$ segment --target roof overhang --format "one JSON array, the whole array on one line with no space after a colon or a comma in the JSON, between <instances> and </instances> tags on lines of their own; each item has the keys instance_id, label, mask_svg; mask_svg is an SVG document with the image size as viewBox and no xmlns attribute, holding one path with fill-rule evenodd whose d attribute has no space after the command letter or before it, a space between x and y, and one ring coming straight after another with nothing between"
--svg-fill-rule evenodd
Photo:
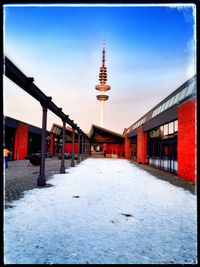
<instances>
[{"instance_id":1,"label":"roof overhang","mask_svg":"<svg viewBox=\"0 0 200 267\"><path fill-rule=\"evenodd\" d=\"M110 130L93 124L91 127L89 134L89 136L91 140L92 143L124 143L124 137L123 135Z\"/></svg>"}]
</instances>

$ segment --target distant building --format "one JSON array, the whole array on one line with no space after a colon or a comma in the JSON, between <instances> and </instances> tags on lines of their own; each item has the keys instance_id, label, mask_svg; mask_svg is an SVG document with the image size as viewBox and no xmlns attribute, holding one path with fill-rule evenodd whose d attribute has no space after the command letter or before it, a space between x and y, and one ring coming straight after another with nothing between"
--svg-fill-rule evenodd
<instances>
[{"instance_id":1,"label":"distant building","mask_svg":"<svg viewBox=\"0 0 200 267\"><path fill-rule=\"evenodd\" d=\"M10 160L21 160L25 159L29 155L33 154L34 153L40 153L41 147L41 138L42 132L41 128L32 125L25 122L23 122L7 116L5 116L4 119L4 146L9 149L10 153ZM49 133L47 130L47 137Z\"/></svg>"},{"instance_id":2,"label":"distant building","mask_svg":"<svg viewBox=\"0 0 200 267\"><path fill-rule=\"evenodd\" d=\"M123 135L109 130L102 127L96 125L92 125L90 131L89 135L91 143L91 155L97 156L108 157L116 158L120 158L124 157L124 140L125 140Z\"/></svg>"},{"instance_id":3,"label":"distant building","mask_svg":"<svg viewBox=\"0 0 200 267\"><path fill-rule=\"evenodd\" d=\"M61 155L62 149L62 142L63 142L62 138L63 126L53 123L50 133L50 151L54 156L58 156ZM72 150L72 128L68 126L65 129L65 153L67 153L71 154ZM74 154L75 153L76 155L78 152L78 134L75 130ZM82 146L80 146L80 154L82 151Z\"/></svg>"}]
</instances>

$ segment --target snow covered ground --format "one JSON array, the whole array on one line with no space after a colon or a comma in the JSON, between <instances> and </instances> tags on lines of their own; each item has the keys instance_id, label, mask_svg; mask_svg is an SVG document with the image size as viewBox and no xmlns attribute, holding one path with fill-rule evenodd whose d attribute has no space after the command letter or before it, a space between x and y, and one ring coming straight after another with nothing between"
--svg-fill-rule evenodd
<instances>
[{"instance_id":1,"label":"snow covered ground","mask_svg":"<svg viewBox=\"0 0 200 267\"><path fill-rule=\"evenodd\" d=\"M105 264L112 263L138 264L145 263L155 264L160 263L196 263L197 218L196 196L187 191L160 180L122 159L95 159L89 158L74 168L67 169L67 174L57 174L48 182L55 186L41 189L37 188L26 192L25 197L12 203L15 207L5 210L4 215L4 263L9 264L42 264L46 263L57 264L70 263L74 264L83 263L101 263Z\"/></svg>"}]
</instances>

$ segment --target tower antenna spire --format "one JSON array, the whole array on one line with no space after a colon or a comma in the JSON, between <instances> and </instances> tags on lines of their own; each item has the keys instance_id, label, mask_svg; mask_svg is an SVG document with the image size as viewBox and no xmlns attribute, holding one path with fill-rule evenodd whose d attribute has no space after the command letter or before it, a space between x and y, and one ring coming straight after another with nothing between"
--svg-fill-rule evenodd
<instances>
[{"instance_id":1,"label":"tower antenna spire","mask_svg":"<svg viewBox=\"0 0 200 267\"><path fill-rule=\"evenodd\" d=\"M105 39L103 39L103 51L102 62L102 66L105 67Z\"/></svg>"},{"instance_id":2,"label":"tower antenna spire","mask_svg":"<svg viewBox=\"0 0 200 267\"><path fill-rule=\"evenodd\" d=\"M105 91L111 90L109 89L112 88L108 85L106 85L107 79L107 70L105 66L105 38L103 41L102 62L102 66L100 68L99 80L100 84L96 85L95 88L95 89L100 91L102 93L99 95L97 95L97 100L101 101L100 102L100 126L104 127L104 101L108 100L109 96L107 95L105 95Z\"/></svg>"}]
</instances>

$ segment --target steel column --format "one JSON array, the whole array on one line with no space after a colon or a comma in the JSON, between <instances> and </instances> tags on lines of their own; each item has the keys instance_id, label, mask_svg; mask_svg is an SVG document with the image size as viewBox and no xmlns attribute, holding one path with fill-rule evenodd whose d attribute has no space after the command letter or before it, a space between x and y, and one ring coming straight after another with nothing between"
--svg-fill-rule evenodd
<instances>
[{"instance_id":1,"label":"steel column","mask_svg":"<svg viewBox=\"0 0 200 267\"><path fill-rule=\"evenodd\" d=\"M61 162L60 173L65 173L65 134L66 122L63 121L63 126L62 141L62 157Z\"/></svg>"},{"instance_id":2,"label":"steel column","mask_svg":"<svg viewBox=\"0 0 200 267\"><path fill-rule=\"evenodd\" d=\"M80 134L78 131L78 157L77 162L80 163Z\"/></svg>"},{"instance_id":3,"label":"steel column","mask_svg":"<svg viewBox=\"0 0 200 267\"><path fill-rule=\"evenodd\" d=\"M87 151L86 153L87 145L87 140L85 136L84 150L84 157L86 160L87 156Z\"/></svg>"},{"instance_id":4,"label":"steel column","mask_svg":"<svg viewBox=\"0 0 200 267\"><path fill-rule=\"evenodd\" d=\"M90 158L90 149L91 151L90 144L90 140L88 138L88 155Z\"/></svg>"},{"instance_id":5,"label":"steel column","mask_svg":"<svg viewBox=\"0 0 200 267\"><path fill-rule=\"evenodd\" d=\"M74 143L75 139L75 130L73 127L72 136L72 156L71 163L71 167L74 167L75 166L74 157L74 145L75 141Z\"/></svg>"},{"instance_id":6,"label":"steel column","mask_svg":"<svg viewBox=\"0 0 200 267\"><path fill-rule=\"evenodd\" d=\"M88 149L87 138L85 140L85 158L87 158L87 153Z\"/></svg>"},{"instance_id":7,"label":"steel column","mask_svg":"<svg viewBox=\"0 0 200 267\"><path fill-rule=\"evenodd\" d=\"M88 158L90 155L90 141L88 139Z\"/></svg>"},{"instance_id":8,"label":"steel column","mask_svg":"<svg viewBox=\"0 0 200 267\"><path fill-rule=\"evenodd\" d=\"M37 180L37 184L38 186L42 186L46 185L45 169L45 165L46 147L46 134L47 116L47 108L44 106L42 106L43 111L42 120L42 132L41 149L41 159L40 170L40 174Z\"/></svg>"},{"instance_id":9,"label":"steel column","mask_svg":"<svg viewBox=\"0 0 200 267\"><path fill-rule=\"evenodd\" d=\"M84 135L84 155L83 153L84 159L86 158L85 154L86 150L86 137Z\"/></svg>"},{"instance_id":10,"label":"steel column","mask_svg":"<svg viewBox=\"0 0 200 267\"><path fill-rule=\"evenodd\" d=\"M84 160L84 136L82 134L82 160Z\"/></svg>"}]
</instances>

